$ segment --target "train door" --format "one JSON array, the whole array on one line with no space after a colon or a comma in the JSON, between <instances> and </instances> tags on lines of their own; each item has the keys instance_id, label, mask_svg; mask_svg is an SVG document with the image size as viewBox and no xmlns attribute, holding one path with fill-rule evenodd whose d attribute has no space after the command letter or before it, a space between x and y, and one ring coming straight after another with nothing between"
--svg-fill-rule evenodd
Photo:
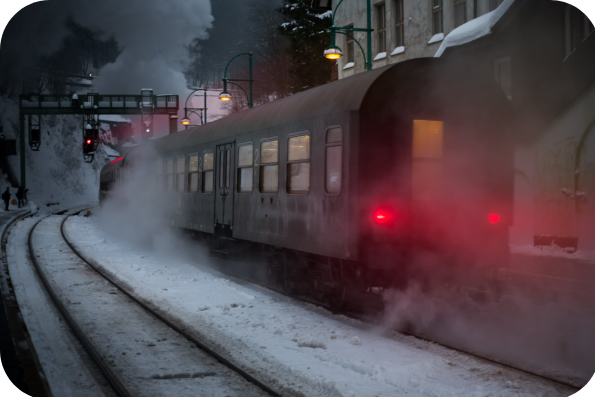
<instances>
[{"instance_id":1,"label":"train door","mask_svg":"<svg viewBox=\"0 0 600 400\"><path fill-rule=\"evenodd\" d=\"M226 144L217 146L216 163L216 168L217 172L216 181L217 190L215 192L215 226L219 228L228 227L232 228L233 221L234 171L234 156L233 152L234 146L233 142Z\"/></svg>"}]
</instances>

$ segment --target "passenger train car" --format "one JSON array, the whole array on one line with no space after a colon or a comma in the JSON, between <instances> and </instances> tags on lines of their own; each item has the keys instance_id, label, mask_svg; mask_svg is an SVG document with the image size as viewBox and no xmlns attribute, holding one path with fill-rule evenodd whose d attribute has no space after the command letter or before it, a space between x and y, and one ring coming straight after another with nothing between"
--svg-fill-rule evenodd
<instances>
[{"instance_id":1,"label":"passenger train car","mask_svg":"<svg viewBox=\"0 0 600 400\"><path fill-rule=\"evenodd\" d=\"M328 300L333 307L342 304L351 289L360 293L371 288L405 284L410 279L429 274L449 277L463 272L467 263L483 275L496 271L508 256L507 234L511 219L512 185L512 115L505 95L488 75L469 66L440 59L416 59L363 73L226 117L214 122L154 140L129 152L121 161L107 165L101 176L114 176L120 168L128 169L131 159L146 146L152 146L154 155L145 168L155 174L164 192L171 198L168 220L171 225L202 235L214 248L235 257L238 249L251 249L268 257L270 276L287 290L304 291ZM113 187L103 178L104 189Z\"/></svg>"}]
</instances>

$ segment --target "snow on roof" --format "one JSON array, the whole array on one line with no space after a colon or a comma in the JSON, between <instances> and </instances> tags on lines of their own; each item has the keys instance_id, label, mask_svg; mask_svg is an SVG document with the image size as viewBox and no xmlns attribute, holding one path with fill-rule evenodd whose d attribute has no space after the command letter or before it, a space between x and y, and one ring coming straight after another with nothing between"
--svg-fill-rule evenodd
<instances>
[{"instance_id":1,"label":"snow on roof","mask_svg":"<svg viewBox=\"0 0 600 400\"><path fill-rule=\"evenodd\" d=\"M441 44L434 57L440 57L444 52L446 48L457 46L468 43L491 33L491 29L501 18L512 4L515 0L505 0L499 5L497 9L481 16L464 24L450 32Z\"/></svg>"}]
</instances>

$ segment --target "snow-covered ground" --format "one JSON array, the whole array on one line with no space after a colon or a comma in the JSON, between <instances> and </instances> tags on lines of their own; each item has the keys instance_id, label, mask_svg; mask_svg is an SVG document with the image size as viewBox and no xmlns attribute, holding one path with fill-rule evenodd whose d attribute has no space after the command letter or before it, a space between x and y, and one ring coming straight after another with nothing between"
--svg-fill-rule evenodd
<instances>
[{"instance_id":1,"label":"snow-covered ground","mask_svg":"<svg viewBox=\"0 0 600 400\"><path fill-rule=\"evenodd\" d=\"M235 363L260 379L288 393L312 396L560 396L571 394L574 390L465 355L419 339L382 331L366 324L331 314L324 309L293 300L267 289L226 277L213 270L189 263L173 255L166 256L122 242L104 232L99 226L99 217L71 217L67 223L67 233L83 253L103 266L134 291L135 295L150 303Z\"/></svg>"},{"instance_id":2,"label":"snow-covered ground","mask_svg":"<svg viewBox=\"0 0 600 400\"><path fill-rule=\"evenodd\" d=\"M265 394L232 371L218 362L136 304L84 264L72 252L60 235L60 225L65 216L49 216L36 227L32 240L35 256L42 270L62 303L98 352L132 395L139 396L260 396ZM57 358L62 363L63 357ZM55 368L49 368L53 373Z\"/></svg>"}]
</instances>

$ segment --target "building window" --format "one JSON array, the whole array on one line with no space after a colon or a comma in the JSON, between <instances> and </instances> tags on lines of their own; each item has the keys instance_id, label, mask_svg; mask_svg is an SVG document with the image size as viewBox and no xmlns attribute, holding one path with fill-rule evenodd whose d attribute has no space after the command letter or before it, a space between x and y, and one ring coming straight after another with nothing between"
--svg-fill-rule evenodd
<instances>
[{"instance_id":1,"label":"building window","mask_svg":"<svg viewBox=\"0 0 600 400\"><path fill-rule=\"evenodd\" d=\"M568 5L566 7L565 21L566 47L566 54L567 56L573 52L583 41L586 38L590 35L593 30L593 26L588 18L578 9L572 6Z\"/></svg>"},{"instance_id":2,"label":"building window","mask_svg":"<svg viewBox=\"0 0 600 400\"><path fill-rule=\"evenodd\" d=\"M342 129L338 127L327 129L326 136L325 184L326 193L331 194L338 194L341 192L342 178L342 142L343 138Z\"/></svg>"},{"instance_id":3,"label":"building window","mask_svg":"<svg viewBox=\"0 0 600 400\"><path fill-rule=\"evenodd\" d=\"M494 76L496 81L502 89L506 95L508 100L512 100L512 80L511 61L511 57L505 57L494 60Z\"/></svg>"},{"instance_id":4,"label":"building window","mask_svg":"<svg viewBox=\"0 0 600 400\"><path fill-rule=\"evenodd\" d=\"M202 182L202 193L213 193L214 175L213 171L214 165L214 155L212 150L203 154L202 177L203 177Z\"/></svg>"},{"instance_id":5,"label":"building window","mask_svg":"<svg viewBox=\"0 0 600 400\"><path fill-rule=\"evenodd\" d=\"M586 15L584 18L584 25L583 27L585 32L585 36L586 38L590 35L596 30L596 27L590 18Z\"/></svg>"},{"instance_id":6,"label":"building window","mask_svg":"<svg viewBox=\"0 0 600 400\"><path fill-rule=\"evenodd\" d=\"M502 0L489 0L489 11L493 11L494 10L504 1Z\"/></svg>"},{"instance_id":7,"label":"building window","mask_svg":"<svg viewBox=\"0 0 600 400\"><path fill-rule=\"evenodd\" d=\"M396 47L400 47L404 46L404 25L403 4L404 0L395 0L395 23Z\"/></svg>"},{"instance_id":8,"label":"building window","mask_svg":"<svg viewBox=\"0 0 600 400\"><path fill-rule=\"evenodd\" d=\"M467 21L467 9L466 0L455 0L454 3L454 28L458 27L463 24Z\"/></svg>"},{"instance_id":9,"label":"building window","mask_svg":"<svg viewBox=\"0 0 600 400\"><path fill-rule=\"evenodd\" d=\"M253 185L253 170L252 166L253 144L249 143L238 146L238 153L237 186L238 193L251 193Z\"/></svg>"},{"instance_id":10,"label":"building window","mask_svg":"<svg viewBox=\"0 0 600 400\"><path fill-rule=\"evenodd\" d=\"M198 153L194 153L189 155L188 171L188 193L197 193L198 189L199 167L199 157Z\"/></svg>"},{"instance_id":11,"label":"building window","mask_svg":"<svg viewBox=\"0 0 600 400\"><path fill-rule=\"evenodd\" d=\"M259 188L261 193L277 193L278 189L278 140L270 140L261 142L260 147L260 165Z\"/></svg>"},{"instance_id":12,"label":"building window","mask_svg":"<svg viewBox=\"0 0 600 400\"><path fill-rule=\"evenodd\" d=\"M168 192L172 190L173 188L173 158L171 157L166 159L165 158L165 163L164 172L165 170L164 190Z\"/></svg>"},{"instance_id":13,"label":"building window","mask_svg":"<svg viewBox=\"0 0 600 400\"><path fill-rule=\"evenodd\" d=\"M185 162L186 158L185 155L179 155L181 156L177 156L177 175L176 186L177 192L183 192L185 187Z\"/></svg>"},{"instance_id":14,"label":"building window","mask_svg":"<svg viewBox=\"0 0 600 400\"><path fill-rule=\"evenodd\" d=\"M355 47L353 36L353 32L351 31L344 31L350 36L345 36L346 38L346 62L349 63L354 63L354 45ZM350 28L353 28L353 25L349 25L346 27Z\"/></svg>"},{"instance_id":15,"label":"building window","mask_svg":"<svg viewBox=\"0 0 600 400\"><path fill-rule=\"evenodd\" d=\"M310 135L291 136L288 140L287 178L287 192L291 194L308 194L310 187Z\"/></svg>"},{"instance_id":16,"label":"building window","mask_svg":"<svg viewBox=\"0 0 600 400\"><path fill-rule=\"evenodd\" d=\"M377 22L377 45L378 53L386 52L386 44L385 40L386 40L385 34L386 30L385 19L385 4L383 3L376 6Z\"/></svg>"},{"instance_id":17,"label":"building window","mask_svg":"<svg viewBox=\"0 0 600 400\"><path fill-rule=\"evenodd\" d=\"M433 15L433 35L443 33L443 5L442 0L433 0L433 7L432 11Z\"/></svg>"}]
</instances>

